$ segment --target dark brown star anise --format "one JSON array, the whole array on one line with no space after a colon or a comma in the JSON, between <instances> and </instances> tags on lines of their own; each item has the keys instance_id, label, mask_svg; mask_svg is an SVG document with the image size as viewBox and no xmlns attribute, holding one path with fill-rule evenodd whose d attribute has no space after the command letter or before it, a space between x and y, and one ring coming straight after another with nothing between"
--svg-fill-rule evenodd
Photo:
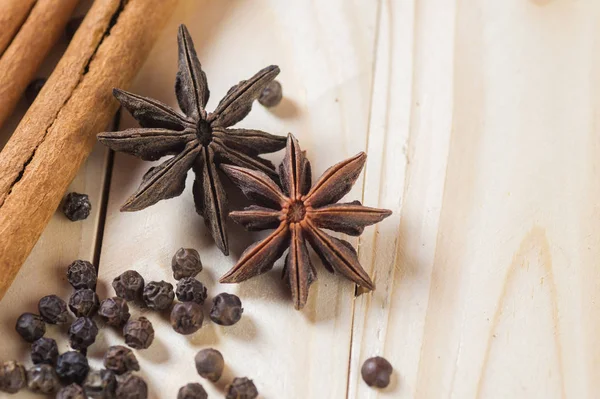
<instances>
[{"instance_id":1,"label":"dark brown star anise","mask_svg":"<svg viewBox=\"0 0 600 399\"><path fill-rule=\"evenodd\" d=\"M196 176L193 187L193 193L197 212L202 215L218 247L227 255L228 245L225 220L227 213L227 203L225 193L217 171L219 165L230 164L262 171L273 178L277 177L273 163L259 157L259 154L277 151L285 146L285 137L272 135L258 130L228 128L244 118L250 111L254 100L258 98L262 91L279 73L277 65L264 68L248 80L242 81L231 88L212 114L205 110L209 95L207 80L196 54L190 34L185 26L181 25L178 32L179 64L175 87L178 103L184 115L157 101L114 88L114 95L139 123L142 128L133 128L118 132L105 132L98 135L99 141L114 150L131 154L145 160L153 161L168 155L175 155L157 166L150 168L143 178L141 185L122 207L121 211L137 211L152 205L161 200L178 196L183 192L188 171L193 168Z\"/></svg>"},{"instance_id":2,"label":"dark brown star anise","mask_svg":"<svg viewBox=\"0 0 600 399\"><path fill-rule=\"evenodd\" d=\"M306 304L310 284L316 279L316 271L311 263L305 240L308 240L328 271L338 273L370 291L374 288L374 284L359 262L356 252L350 243L327 234L321 228L356 236L360 235L366 226L379 222L391 214L389 210L365 207L358 201L336 204L339 200L349 192L359 175L366 160L366 154L362 152L329 168L311 188L311 169L310 164L295 138L290 134L287 141L286 154L279 169L283 190L263 172L235 166L224 165L223 169L235 184L239 186L245 195L259 204L229 214L232 219L249 230L277 229L267 237L246 249L237 264L219 280L223 283L238 283L271 269L274 263L289 248L284 267L284 277L289 283L295 308L300 309Z\"/></svg>"}]
</instances>

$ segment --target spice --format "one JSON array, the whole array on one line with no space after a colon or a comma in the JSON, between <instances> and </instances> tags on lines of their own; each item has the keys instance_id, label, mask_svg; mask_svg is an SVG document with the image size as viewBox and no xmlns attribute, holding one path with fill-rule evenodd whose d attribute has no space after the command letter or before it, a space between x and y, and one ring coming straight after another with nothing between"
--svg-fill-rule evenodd
<instances>
[{"instance_id":1,"label":"spice","mask_svg":"<svg viewBox=\"0 0 600 399\"><path fill-rule=\"evenodd\" d=\"M366 154L361 153L328 169L311 188L311 169L310 164L294 136L289 134L287 144L286 154L280 167L281 188L267 176L256 171L228 165L223 166L224 171L242 190L247 197L258 202L259 206L251 206L242 211L231 212L229 217L249 230L277 229L267 237L245 250L236 265L220 279L220 283L238 283L271 269L275 261L289 248L284 268L284 276L290 287L295 308L300 310L306 303L310 285L316 278L316 271L309 258L306 239L317 253L328 271L338 273L368 290L374 289L374 284L359 262L357 254L351 244L323 232L323 228L355 236L360 235L366 226L379 222L391 214L389 210L364 207L358 201L335 204L349 192L359 175L366 161Z\"/></svg>"},{"instance_id":2,"label":"spice","mask_svg":"<svg viewBox=\"0 0 600 399\"><path fill-rule=\"evenodd\" d=\"M131 373L127 373L123 375L118 377L118 382L116 392L116 397L119 399L146 399L148 396L148 390L146 382L140 377Z\"/></svg>"},{"instance_id":3,"label":"spice","mask_svg":"<svg viewBox=\"0 0 600 399\"><path fill-rule=\"evenodd\" d=\"M277 81L273 80L269 85L265 87L258 98L258 102L262 105L268 108L276 106L281 102L283 96L281 84Z\"/></svg>"},{"instance_id":4,"label":"spice","mask_svg":"<svg viewBox=\"0 0 600 399\"><path fill-rule=\"evenodd\" d=\"M145 349L150 346L154 338L154 330L151 322L146 317L140 317L137 319L128 321L123 328L123 332L126 344L135 349Z\"/></svg>"},{"instance_id":5,"label":"spice","mask_svg":"<svg viewBox=\"0 0 600 399\"><path fill-rule=\"evenodd\" d=\"M245 377L240 378L234 378L231 384L228 385L226 389L226 399L253 399L258 397L258 392L252 380Z\"/></svg>"},{"instance_id":6,"label":"spice","mask_svg":"<svg viewBox=\"0 0 600 399\"><path fill-rule=\"evenodd\" d=\"M94 370L89 372L83 384L84 391L89 398L112 399L115 393L117 383L115 375L112 371L104 369L100 370Z\"/></svg>"},{"instance_id":7,"label":"spice","mask_svg":"<svg viewBox=\"0 0 600 399\"><path fill-rule=\"evenodd\" d=\"M95 342L96 337L98 333L98 328L96 324L92 319L85 317L78 317L69 329L69 340L71 348L78 350L84 350Z\"/></svg>"},{"instance_id":8,"label":"spice","mask_svg":"<svg viewBox=\"0 0 600 399\"><path fill-rule=\"evenodd\" d=\"M47 80L46 78L37 78L35 79L29 83L25 90L24 94L26 99L29 104L33 103L33 102L43 87Z\"/></svg>"},{"instance_id":9,"label":"spice","mask_svg":"<svg viewBox=\"0 0 600 399\"><path fill-rule=\"evenodd\" d=\"M128 321L130 317L129 308L127 302L123 298L117 297L111 297L113 298L108 298L102 301L98 311L98 315L109 325L116 327L121 327Z\"/></svg>"},{"instance_id":10,"label":"spice","mask_svg":"<svg viewBox=\"0 0 600 399\"><path fill-rule=\"evenodd\" d=\"M99 299L96 293L90 289L86 288L75 291L71 296L69 300L69 307L76 317L91 317L95 314L99 307Z\"/></svg>"},{"instance_id":11,"label":"spice","mask_svg":"<svg viewBox=\"0 0 600 399\"><path fill-rule=\"evenodd\" d=\"M198 374L202 377L207 379L212 382L216 382L220 379L224 369L224 359L221 353L217 350L210 348L208 349L204 349L198 352L195 357L195 364Z\"/></svg>"},{"instance_id":12,"label":"spice","mask_svg":"<svg viewBox=\"0 0 600 399\"><path fill-rule=\"evenodd\" d=\"M68 266L67 273L67 278L69 282L76 290L85 288L90 289L95 289L96 284L97 280L96 270L94 266L89 262L84 260L76 260Z\"/></svg>"},{"instance_id":13,"label":"spice","mask_svg":"<svg viewBox=\"0 0 600 399\"><path fill-rule=\"evenodd\" d=\"M362 378L368 386L374 386L380 388L384 388L388 386L390 381L390 377L393 371L392 365L383 357L371 357L364 362L361 371Z\"/></svg>"},{"instance_id":14,"label":"spice","mask_svg":"<svg viewBox=\"0 0 600 399\"><path fill-rule=\"evenodd\" d=\"M246 117L254 101L279 72L278 66L270 66L260 71L248 80L242 81L230 89L212 114L204 110L209 97L207 81L198 59L188 30L182 25L178 32L179 64L175 88L179 105L184 115L157 101L117 89L113 91L116 98L140 123L141 128L98 134L98 140L113 150L128 153L146 160L156 160L167 155L175 155L149 171L144 175L141 185L122 207L121 211L137 211L152 205L159 201L177 196L183 192L188 171L193 169L196 176L193 191L197 212L202 215L218 247L227 255L229 250L226 230L227 202L224 189L217 172L218 165L228 163L260 170L276 179L277 175L270 161L260 158L259 154L277 151L284 147L284 138L256 130L228 128Z\"/></svg>"},{"instance_id":15,"label":"spice","mask_svg":"<svg viewBox=\"0 0 600 399\"><path fill-rule=\"evenodd\" d=\"M179 333L185 335L193 334L202 327L202 323L204 318L202 307L198 304L194 302L185 302L181 303L177 303L173 308L171 312L170 319L171 324L174 330Z\"/></svg>"},{"instance_id":16,"label":"spice","mask_svg":"<svg viewBox=\"0 0 600 399\"><path fill-rule=\"evenodd\" d=\"M45 322L52 324L63 324L67 322L68 318L68 313L66 304L62 299L55 295L48 295L41 298L38 304L38 308L40 315Z\"/></svg>"},{"instance_id":17,"label":"spice","mask_svg":"<svg viewBox=\"0 0 600 399\"><path fill-rule=\"evenodd\" d=\"M69 220L74 221L79 221L87 219L91 211L91 204L89 198L87 194L82 194L73 192L66 195L64 200L62 209L64 214Z\"/></svg>"},{"instance_id":18,"label":"spice","mask_svg":"<svg viewBox=\"0 0 600 399\"><path fill-rule=\"evenodd\" d=\"M179 389L177 399L207 399L208 395L202 385L198 383L189 383Z\"/></svg>"},{"instance_id":19,"label":"spice","mask_svg":"<svg viewBox=\"0 0 600 399\"><path fill-rule=\"evenodd\" d=\"M60 382L55 370L51 365L45 364L38 364L40 365L35 365L27 371L27 383L29 390L35 393L48 395L57 392L60 388Z\"/></svg>"},{"instance_id":20,"label":"spice","mask_svg":"<svg viewBox=\"0 0 600 399\"><path fill-rule=\"evenodd\" d=\"M178 299L182 302L194 302L202 305L206 299L207 295L207 290L205 286L199 281L192 277L185 277L180 280L177 284L177 288L176 293Z\"/></svg>"},{"instance_id":21,"label":"spice","mask_svg":"<svg viewBox=\"0 0 600 399\"><path fill-rule=\"evenodd\" d=\"M11 393L15 393L26 386L26 372L24 367L19 363L15 361L6 361L0 364L0 391Z\"/></svg>"},{"instance_id":22,"label":"spice","mask_svg":"<svg viewBox=\"0 0 600 399\"><path fill-rule=\"evenodd\" d=\"M50 338L42 337L32 343L31 350L31 359L34 364L46 364L55 365L58 355L58 348L57 344L55 340Z\"/></svg>"},{"instance_id":23,"label":"spice","mask_svg":"<svg viewBox=\"0 0 600 399\"><path fill-rule=\"evenodd\" d=\"M79 16L71 19L67 24L65 28L65 33L68 40L69 41L71 41L74 36L76 32L79 28L84 18L84 16Z\"/></svg>"},{"instance_id":24,"label":"spice","mask_svg":"<svg viewBox=\"0 0 600 399\"><path fill-rule=\"evenodd\" d=\"M241 318L243 311L241 300L235 295L226 293L222 293L213 298L213 305L210 312L210 317L212 321L220 325L229 326L238 322Z\"/></svg>"},{"instance_id":25,"label":"spice","mask_svg":"<svg viewBox=\"0 0 600 399\"><path fill-rule=\"evenodd\" d=\"M150 282L144 287L143 296L144 303L150 308L156 310L167 310L172 304L175 296L172 284L164 281L159 282Z\"/></svg>"},{"instance_id":26,"label":"spice","mask_svg":"<svg viewBox=\"0 0 600 399\"><path fill-rule=\"evenodd\" d=\"M74 383L64 387L60 389L56 396L56 399L87 399L87 395L85 393L83 389L80 385Z\"/></svg>"},{"instance_id":27,"label":"spice","mask_svg":"<svg viewBox=\"0 0 600 399\"><path fill-rule=\"evenodd\" d=\"M186 277L195 277L202 269L202 265L199 253L195 249L185 248L181 248L173 255L172 262L173 277L177 280Z\"/></svg>"},{"instance_id":28,"label":"spice","mask_svg":"<svg viewBox=\"0 0 600 399\"><path fill-rule=\"evenodd\" d=\"M43 320L40 316L30 313L23 313L17 320L15 330L28 342L33 342L40 338L44 335L46 330L46 326Z\"/></svg>"},{"instance_id":29,"label":"spice","mask_svg":"<svg viewBox=\"0 0 600 399\"><path fill-rule=\"evenodd\" d=\"M117 345L109 347L104 356L104 366L118 375L120 375L130 371L139 371L140 369L139 364L132 350L123 346Z\"/></svg>"},{"instance_id":30,"label":"spice","mask_svg":"<svg viewBox=\"0 0 600 399\"><path fill-rule=\"evenodd\" d=\"M112 284L117 296L129 301L141 301L144 287L144 279L137 271L131 270L127 270L113 280Z\"/></svg>"},{"instance_id":31,"label":"spice","mask_svg":"<svg viewBox=\"0 0 600 399\"><path fill-rule=\"evenodd\" d=\"M89 371L89 366L87 358L79 352L75 351L70 351L62 354L57 358L56 372L63 383L67 384L74 383L81 384L85 379Z\"/></svg>"}]
</instances>

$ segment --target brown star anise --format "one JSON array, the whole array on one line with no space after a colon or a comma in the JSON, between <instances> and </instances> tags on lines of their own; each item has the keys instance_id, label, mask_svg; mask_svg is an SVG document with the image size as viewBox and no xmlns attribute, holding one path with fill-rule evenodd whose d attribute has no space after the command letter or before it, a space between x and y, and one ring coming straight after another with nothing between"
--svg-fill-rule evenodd
<instances>
[{"instance_id":1,"label":"brown star anise","mask_svg":"<svg viewBox=\"0 0 600 399\"><path fill-rule=\"evenodd\" d=\"M311 263L305 240L308 240L328 271L337 272L359 285L369 290L374 289L374 284L359 262L356 252L350 243L325 233L322 228L355 236L360 235L366 226L379 222L392 213L388 210L365 207L358 201L347 203L335 203L349 192L359 175L366 160L366 154L362 152L328 169L311 188L311 166L295 138L290 134L287 141L286 154L279 170L283 190L263 172L235 166L224 165L223 170L248 198L257 202L260 206L253 205L242 211L231 212L229 217L249 230L277 229L267 237L246 249L237 264L219 280L223 283L237 283L248 279L271 269L274 263L289 248L284 267L284 275L290 286L295 308L300 310L306 303L310 285L316 278L316 271Z\"/></svg>"},{"instance_id":2,"label":"brown star anise","mask_svg":"<svg viewBox=\"0 0 600 399\"><path fill-rule=\"evenodd\" d=\"M144 160L153 161L167 155L175 155L146 173L139 188L123 205L121 211L137 211L152 205L161 200L178 196L183 192L188 171L192 168L196 175L193 192L197 212L202 215L218 247L227 255L228 247L225 219L227 212L227 203L225 193L217 171L218 166L226 163L262 171L274 178L278 177L273 164L257 155L281 150L285 145L285 137L272 135L258 130L236 129L228 128L244 118L250 111L254 100L258 98L262 91L279 73L277 65L264 68L248 80L242 81L231 88L212 114L205 110L209 95L207 80L196 54L190 34L185 26L181 25L178 32L179 66L175 87L178 103L184 115L155 100L116 89L114 95L139 123L141 127L118 132L106 132L98 135L98 140L112 149L134 155Z\"/></svg>"}]
</instances>

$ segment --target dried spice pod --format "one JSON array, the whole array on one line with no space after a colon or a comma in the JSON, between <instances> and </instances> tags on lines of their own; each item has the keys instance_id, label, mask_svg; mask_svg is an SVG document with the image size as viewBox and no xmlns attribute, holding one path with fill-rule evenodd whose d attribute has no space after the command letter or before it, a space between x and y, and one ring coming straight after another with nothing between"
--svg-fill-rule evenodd
<instances>
[{"instance_id":1,"label":"dried spice pod","mask_svg":"<svg viewBox=\"0 0 600 399\"><path fill-rule=\"evenodd\" d=\"M252 380L245 377L240 378L234 378L231 384L226 387L226 399L254 399L258 397L258 393L257 389Z\"/></svg>"},{"instance_id":2,"label":"dried spice pod","mask_svg":"<svg viewBox=\"0 0 600 399\"><path fill-rule=\"evenodd\" d=\"M135 349L147 349L151 344L154 338L154 330L151 322L144 316L134 320L130 320L124 325L123 332L125 339L125 343L129 346Z\"/></svg>"},{"instance_id":3,"label":"dried spice pod","mask_svg":"<svg viewBox=\"0 0 600 399\"><path fill-rule=\"evenodd\" d=\"M392 365L383 357L371 357L364 362L361 368L361 374L363 379L368 386L374 386L380 388L388 387L393 369Z\"/></svg>"},{"instance_id":4,"label":"dried spice pod","mask_svg":"<svg viewBox=\"0 0 600 399\"><path fill-rule=\"evenodd\" d=\"M207 297L207 289L201 282L196 279L192 277L185 277L180 280L177 284L176 294L179 301L184 302L194 302L202 305Z\"/></svg>"},{"instance_id":5,"label":"dried spice pod","mask_svg":"<svg viewBox=\"0 0 600 399\"><path fill-rule=\"evenodd\" d=\"M185 335L193 334L201 328L204 317L202 307L198 304L194 302L184 302L182 303L177 303L173 308L171 312L170 319L171 324L174 330L179 333Z\"/></svg>"},{"instance_id":6,"label":"dried spice pod","mask_svg":"<svg viewBox=\"0 0 600 399\"><path fill-rule=\"evenodd\" d=\"M281 101L283 96L282 89L280 82L273 80L268 86L264 88L259 97L258 102L262 105L268 108L274 107L278 105Z\"/></svg>"},{"instance_id":7,"label":"dried spice pod","mask_svg":"<svg viewBox=\"0 0 600 399\"><path fill-rule=\"evenodd\" d=\"M68 331L70 346L74 349L79 350L83 350L87 348L95 342L98 332L98 328L96 324L92 319L85 317L79 317L73 322Z\"/></svg>"},{"instance_id":8,"label":"dried spice pod","mask_svg":"<svg viewBox=\"0 0 600 399\"><path fill-rule=\"evenodd\" d=\"M179 389L177 399L207 399L208 395L204 388L203 388L201 384L197 383L189 383Z\"/></svg>"},{"instance_id":9,"label":"dried spice pod","mask_svg":"<svg viewBox=\"0 0 600 399\"><path fill-rule=\"evenodd\" d=\"M175 155L159 165L151 168L144 176L139 188L122 207L121 211L138 211L162 200L178 196L183 192L188 171L192 168L196 176L193 192L197 212L203 216L217 246L225 255L229 253L226 228L227 204L226 195L217 171L218 165L231 164L259 170L277 179L277 174L271 162L260 157L260 154L277 151L285 146L285 139L258 130L236 129L229 128L247 116L260 93L280 73L277 66L266 67L247 80L240 82L231 88L212 113L206 111L205 107L210 96L206 76L202 70L190 35L186 27L181 24L178 35L179 65L175 87L177 99L183 115L158 101L116 89L113 94L140 124L141 128L98 134L98 140L113 150L134 155L145 160L156 160L167 155Z\"/></svg>"},{"instance_id":10,"label":"dried spice pod","mask_svg":"<svg viewBox=\"0 0 600 399\"><path fill-rule=\"evenodd\" d=\"M13 361L7 361L0 363L0 391L10 393L12 394L17 392L26 386L27 382L27 377L25 368L19 362Z\"/></svg>"},{"instance_id":11,"label":"dried spice pod","mask_svg":"<svg viewBox=\"0 0 600 399\"><path fill-rule=\"evenodd\" d=\"M48 395L57 392L60 388L60 382L56 372L52 366L47 364L38 364L40 365L35 365L27 371L27 383L29 390L35 393Z\"/></svg>"},{"instance_id":12,"label":"dried spice pod","mask_svg":"<svg viewBox=\"0 0 600 399\"><path fill-rule=\"evenodd\" d=\"M47 295L40 299L38 304L38 308L40 315L45 322L52 324L65 324L68 320L68 316L67 305L61 298L56 295Z\"/></svg>"},{"instance_id":13,"label":"dried spice pod","mask_svg":"<svg viewBox=\"0 0 600 399\"><path fill-rule=\"evenodd\" d=\"M187 277L195 277L198 273L202 271L202 265L199 253L195 249L187 248L180 248L173 256L171 264L173 272L173 277L177 280Z\"/></svg>"},{"instance_id":14,"label":"dried spice pod","mask_svg":"<svg viewBox=\"0 0 600 399\"><path fill-rule=\"evenodd\" d=\"M140 377L131 373L127 373L122 375L117 378L118 384L117 382L116 397L119 399L146 399L148 396L148 390L146 382Z\"/></svg>"},{"instance_id":15,"label":"dried spice pod","mask_svg":"<svg viewBox=\"0 0 600 399\"><path fill-rule=\"evenodd\" d=\"M115 394L117 383L115 375L112 371L104 369L100 370L94 370L89 372L83 384L84 391L89 398L108 399L112 399Z\"/></svg>"},{"instance_id":16,"label":"dried spice pod","mask_svg":"<svg viewBox=\"0 0 600 399\"><path fill-rule=\"evenodd\" d=\"M74 222L84 220L89 216L92 208L89 198L88 194L82 194L73 192L68 194L64 199L62 209L65 216L70 220Z\"/></svg>"},{"instance_id":17,"label":"dried spice pod","mask_svg":"<svg viewBox=\"0 0 600 399\"><path fill-rule=\"evenodd\" d=\"M143 299L145 304L150 308L156 310L165 310L170 308L173 302L175 295L173 289L173 285L164 281L156 282L152 281L145 285L143 292Z\"/></svg>"},{"instance_id":18,"label":"dried spice pod","mask_svg":"<svg viewBox=\"0 0 600 399\"><path fill-rule=\"evenodd\" d=\"M81 384L85 379L89 371L89 366L87 358L82 353L75 351L69 351L58 356L56 367L57 374L63 383L68 384L74 383Z\"/></svg>"},{"instance_id":19,"label":"dried spice pod","mask_svg":"<svg viewBox=\"0 0 600 399\"><path fill-rule=\"evenodd\" d=\"M113 298L108 298L102 301L98 310L98 315L109 325L116 327L121 327L128 321L130 317L129 308L127 302L123 298L117 297L111 297Z\"/></svg>"},{"instance_id":20,"label":"dried spice pod","mask_svg":"<svg viewBox=\"0 0 600 399\"><path fill-rule=\"evenodd\" d=\"M92 317L97 311L99 307L99 299L97 295L93 290L85 288L86 289L80 289L74 292L71 296L69 300L69 308L73 314L77 317Z\"/></svg>"},{"instance_id":21,"label":"dried spice pod","mask_svg":"<svg viewBox=\"0 0 600 399\"><path fill-rule=\"evenodd\" d=\"M144 279L137 271L131 270L127 270L113 280L112 285L117 296L129 301L141 301L144 287Z\"/></svg>"},{"instance_id":22,"label":"dried spice pod","mask_svg":"<svg viewBox=\"0 0 600 399\"><path fill-rule=\"evenodd\" d=\"M34 364L46 364L55 365L58 357L58 348L57 344L55 340L50 338L43 337L32 343L31 350L31 359Z\"/></svg>"},{"instance_id":23,"label":"dried spice pod","mask_svg":"<svg viewBox=\"0 0 600 399\"><path fill-rule=\"evenodd\" d=\"M195 357L195 364L198 374L202 377L207 379L212 382L218 381L221 377L225 366L222 354L217 350L211 348L207 349L204 349L198 352Z\"/></svg>"},{"instance_id":24,"label":"dried spice pod","mask_svg":"<svg viewBox=\"0 0 600 399\"><path fill-rule=\"evenodd\" d=\"M87 399L87 395L85 393L83 389L80 385L74 383L61 388L58 392L55 399Z\"/></svg>"},{"instance_id":25,"label":"dried spice pod","mask_svg":"<svg viewBox=\"0 0 600 399\"><path fill-rule=\"evenodd\" d=\"M213 305L210 312L210 317L212 321L220 325L226 326L230 326L236 323L241 319L243 312L241 301L236 295L225 293L221 293L213 298Z\"/></svg>"},{"instance_id":26,"label":"dried spice pod","mask_svg":"<svg viewBox=\"0 0 600 399\"><path fill-rule=\"evenodd\" d=\"M118 375L133 371L139 371L140 367L136 357L132 350L126 347L119 345L111 346L104 355L104 366Z\"/></svg>"},{"instance_id":27,"label":"dried spice pod","mask_svg":"<svg viewBox=\"0 0 600 399\"><path fill-rule=\"evenodd\" d=\"M44 335L46 331L46 327L45 323L41 317L37 315L30 313L23 313L17 320L15 329L26 341L32 343L40 338Z\"/></svg>"},{"instance_id":28,"label":"dried spice pod","mask_svg":"<svg viewBox=\"0 0 600 399\"><path fill-rule=\"evenodd\" d=\"M76 260L68 266L67 271L67 278L72 287L77 290L82 289L95 289L96 284L97 280L96 268L89 262L84 260Z\"/></svg>"}]
</instances>

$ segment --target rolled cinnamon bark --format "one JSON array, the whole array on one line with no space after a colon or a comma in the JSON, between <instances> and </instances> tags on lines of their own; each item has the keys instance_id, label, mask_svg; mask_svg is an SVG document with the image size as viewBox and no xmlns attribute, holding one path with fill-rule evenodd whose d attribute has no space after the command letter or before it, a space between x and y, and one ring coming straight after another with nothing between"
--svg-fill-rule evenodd
<instances>
[{"instance_id":1,"label":"rolled cinnamon bark","mask_svg":"<svg viewBox=\"0 0 600 399\"><path fill-rule=\"evenodd\" d=\"M105 128L118 106L112 95L112 87L127 88L142 65L178 0L96 0L61 60L0 155L0 299L4 294L58 206L65 191L94 145L96 133Z\"/></svg>"},{"instance_id":2,"label":"rolled cinnamon bark","mask_svg":"<svg viewBox=\"0 0 600 399\"><path fill-rule=\"evenodd\" d=\"M59 39L69 19L79 0L37 0L26 16L26 19L8 46L0 58L0 127L12 113L22 94L52 47ZM16 0L25 3L30 3L30 0ZM17 10L13 9L15 13L22 12L21 8ZM7 0L10 4L15 0Z\"/></svg>"},{"instance_id":3,"label":"rolled cinnamon bark","mask_svg":"<svg viewBox=\"0 0 600 399\"><path fill-rule=\"evenodd\" d=\"M4 52L19 29L25 20L33 6L36 0L3 0L0 4L0 56Z\"/></svg>"}]
</instances>

